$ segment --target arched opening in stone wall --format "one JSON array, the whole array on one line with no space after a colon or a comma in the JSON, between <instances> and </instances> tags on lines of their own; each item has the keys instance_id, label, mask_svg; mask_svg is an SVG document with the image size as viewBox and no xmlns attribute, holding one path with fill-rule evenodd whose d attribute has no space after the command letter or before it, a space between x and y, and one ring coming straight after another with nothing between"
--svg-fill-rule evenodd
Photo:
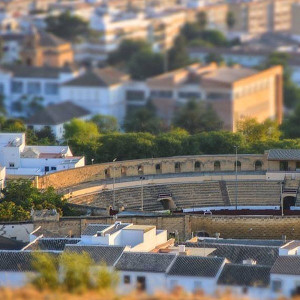
<instances>
[{"instance_id":1,"label":"arched opening in stone wall","mask_svg":"<svg viewBox=\"0 0 300 300\"><path fill-rule=\"evenodd\" d=\"M104 174L105 172L105 177L106 179L111 177L111 173L110 168L106 168L108 169L105 169Z\"/></svg>"},{"instance_id":2,"label":"arched opening in stone wall","mask_svg":"<svg viewBox=\"0 0 300 300\"><path fill-rule=\"evenodd\" d=\"M162 172L161 164L156 164L155 166L156 174L161 174Z\"/></svg>"},{"instance_id":3,"label":"arched opening in stone wall","mask_svg":"<svg viewBox=\"0 0 300 300\"><path fill-rule=\"evenodd\" d=\"M123 166L121 168L121 176L123 177L127 176L127 167Z\"/></svg>"},{"instance_id":4,"label":"arched opening in stone wall","mask_svg":"<svg viewBox=\"0 0 300 300\"><path fill-rule=\"evenodd\" d=\"M201 170L201 163L198 161L196 161L194 165L194 171L196 172L200 172Z\"/></svg>"},{"instance_id":5,"label":"arched opening in stone wall","mask_svg":"<svg viewBox=\"0 0 300 300\"><path fill-rule=\"evenodd\" d=\"M196 236L199 237L209 237L209 234L205 231L198 231L197 233L196 231Z\"/></svg>"},{"instance_id":6,"label":"arched opening in stone wall","mask_svg":"<svg viewBox=\"0 0 300 300\"><path fill-rule=\"evenodd\" d=\"M295 206L296 201L296 197L290 196L286 196L285 198L284 196L283 203L283 209L289 210L292 207L290 206Z\"/></svg>"},{"instance_id":7,"label":"arched opening in stone wall","mask_svg":"<svg viewBox=\"0 0 300 300\"><path fill-rule=\"evenodd\" d=\"M215 161L214 164L214 171L221 171L221 165L220 161Z\"/></svg>"},{"instance_id":8,"label":"arched opening in stone wall","mask_svg":"<svg viewBox=\"0 0 300 300\"><path fill-rule=\"evenodd\" d=\"M180 162L176 162L175 165L175 173L180 173L181 171L181 163Z\"/></svg>"},{"instance_id":9,"label":"arched opening in stone wall","mask_svg":"<svg viewBox=\"0 0 300 300\"><path fill-rule=\"evenodd\" d=\"M176 209L176 205L174 201L172 200L174 199L166 198L163 198L159 199L159 201L162 205L164 210L172 210Z\"/></svg>"},{"instance_id":10,"label":"arched opening in stone wall","mask_svg":"<svg viewBox=\"0 0 300 300\"><path fill-rule=\"evenodd\" d=\"M234 168L235 172L237 167L237 171L241 171L241 162L239 161L235 162L234 163Z\"/></svg>"},{"instance_id":11,"label":"arched opening in stone wall","mask_svg":"<svg viewBox=\"0 0 300 300\"><path fill-rule=\"evenodd\" d=\"M143 175L144 173L144 167L142 165L138 165L137 170L138 168L138 173L139 175Z\"/></svg>"},{"instance_id":12,"label":"arched opening in stone wall","mask_svg":"<svg viewBox=\"0 0 300 300\"><path fill-rule=\"evenodd\" d=\"M255 162L255 171L261 171L262 169L262 165L263 165L262 161L258 160Z\"/></svg>"}]
</instances>

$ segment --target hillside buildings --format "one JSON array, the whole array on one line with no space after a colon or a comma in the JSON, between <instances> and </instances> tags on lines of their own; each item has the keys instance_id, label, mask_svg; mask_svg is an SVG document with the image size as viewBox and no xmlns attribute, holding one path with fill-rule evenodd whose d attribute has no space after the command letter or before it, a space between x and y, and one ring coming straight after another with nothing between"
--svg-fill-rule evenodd
<instances>
[{"instance_id":1,"label":"hillside buildings","mask_svg":"<svg viewBox=\"0 0 300 300\"><path fill-rule=\"evenodd\" d=\"M84 157L74 157L69 147L67 146L27 146L25 142L25 133L0 133L0 166L5 167L7 176L37 176L49 173L83 166L85 165L85 161Z\"/></svg>"},{"instance_id":2,"label":"hillside buildings","mask_svg":"<svg viewBox=\"0 0 300 300\"><path fill-rule=\"evenodd\" d=\"M74 118L84 120L88 120L91 116L91 112L79 106L72 103L73 102L66 101L61 103L48 106L39 111L28 119L26 121L26 127L35 131L39 131L47 127L50 129L54 136L57 141L63 140L64 135L65 131L63 126Z\"/></svg>"},{"instance_id":3,"label":"hillside buildings","mask_svg":"<svg viewBox=\"0 0 300 300\"><path fill-rule=\"evenodd\" d=\"M260 72L256 70L239 67L219 67L213 63L205 66L198 64L191 65L185 68L166 73L146 80L145 82L134 82L128 85L126 92L126 98L128 105L143 105L149 98L157 108L159 115L169 122L172 117L172 113L175 109L176 105L184 104L190 99L202 100L211 104L224 124L224 128L234 132L238 121L246 117L251 117L256 118L260 122L268 118L276 120L280 123L282 119L282 109L283 105L282 92L282 67L275 67Z\"/></svg>"},{"instance_id":4,"label":"hillside buildings","mask_svg":"<svg viewBox=\"0 0 300 300\"><path fill-rule=\"evenodd\" d=\"M73 64L74 60L73 56L73 52L71 43L64 40L52 34L45 31L39 31L33 27L29 34L25 35L23 42L21 54L21 59L22 63L28 66L40 67L43 66L55 67L58 68L68 66Z\"/></svg>"}]
</instances>

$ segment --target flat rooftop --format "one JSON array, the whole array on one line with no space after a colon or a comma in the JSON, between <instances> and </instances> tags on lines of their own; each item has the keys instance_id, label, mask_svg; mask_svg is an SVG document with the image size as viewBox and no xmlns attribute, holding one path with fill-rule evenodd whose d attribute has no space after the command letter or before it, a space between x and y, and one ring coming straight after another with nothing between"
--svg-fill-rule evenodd
<instances>
[{"instance_id":1,"label":"flat rooftop","mask_svg":"<svg viewBox=\"0 0 300 300\"><path fill-rule=\"evenodd\" d=\"M156 228L155 226L147 225L132 225L130 226L129 226L123 229L124 230L136 230L143 231L145 233L151 230Z\"/></svg>"}]
</instances>

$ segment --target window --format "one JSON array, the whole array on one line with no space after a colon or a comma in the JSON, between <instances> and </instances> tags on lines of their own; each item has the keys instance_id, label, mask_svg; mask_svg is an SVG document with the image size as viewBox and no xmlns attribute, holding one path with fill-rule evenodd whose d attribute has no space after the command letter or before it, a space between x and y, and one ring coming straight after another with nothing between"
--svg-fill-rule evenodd
<instances>
[{"instance_id":1,"label":"window","mask_svg":"<svg viewBox=\"0 0 300 300\"><path fill-rule=\"evenodd\" d=\"M139 165L138 168L138 173L139 175L143 175L144 174L144 170L142 165Z\"/></svg>"},{"instance_id":2,"label":"window","mask_svg":"<svg viewBox=\"0 0 300 300\"><path fill-rule=\"evenodd\" d=\"M11 89L12 93L16 93L19 94L23 93L23 83L20 81L13 81L12 84Z\"/></svg>"},{"instance_id":3,"label":"window","mask_svg":"<svg viewBox=\"0 0 300 300\"><path fill-rule=\"evenodd\" d=\"M227 99L228 97L228 95L223 93L224 94L220 93L216 93L212 92L207 94L207 99L210 100L220 100Z\"/></svg>"},{"instance_id":4,"label":"window","mask_svg":"<svg viewBox=\"0 0 300 300\"><path fill-rule=\"evenodd\" d=\"M126 176L127 174L127 168L123 166L122 168L121 166L121 176Z\"/></svg>"},{"instance_id":5,"label":"window","mask_svg":"<svg viewBox=\"0 0 300 300\"><path fill-rule=\"evenodd\" d=\"M214 164L214 171L220 171L221 169L221 165L220 161L215 161Z\"/></svg>"},{"instance_id":6,"label":"window","mask_svg":"<svg viewBox=\"0 0 300 300\"><path fill-rule=\"evenodd\" d=\"M130 276L128 275L124 275L123 280L124 284L130 284L131 280Z\"/></svg>"},{"instance_id":7,"label":"window","mask_svg":"<svg viewBox=\"0 0 300 300\"><path fill-rule=\"evenodd\" d=\"M236 164L237 166L237 171L241 171L241 162L239 161L235 162L234 163L234 170L236 170Z\"/></svg>"},{"instance_id":8,"label":"window","mask_svg":"<svg viewBox=\"0 0 300 300\"><path fill-rule=\"evenodd\" d=\"M280 171L288 171L288 161L280 161Z\"/></svg>"},{"instance_id":9,"label":"window","mask_svg":"<svg viewBox=\"0 0 300 300\"><path fill-rule=\"evenodd\" d=\"M140 291L145 291L146 289L146 278L143 276L137 276L137 289Z\"/></svg>"},{"instance_id":10,"label":"window","mask_svg":"<svg viewBox=\"0 0 300 300\"><path fill-rule=\"evenodd\" d=\"M158 90L152 90L150 94L151 97L162 98L172 98L173 94L173 92L172 91Z\"/></svg>"},{"instance_id":11,"label":"window","mask_svg":"<svg viewBox=\"0 0 300 300\"><path fill-rule=\"evenodd\" d=\"M145 98L145 93L144 91L136 90L128 90L126 93L126 99L129 101L137 101L144 100Z\"/></svg>"},{"instance_id":12,"label":"window","mask_svg":"<svg viewBox=\"0 0 300 300\"><path fill-rule=\"evenodd\" d=\"M196 161L194 165L194 171L197 171L195 172L200 171L201 171L201 163L198 161Z\"/></svg>"},{"instance_id":13,"label":"window","mask_svg":"<svg viewBox=\"0 0 300 300\"><path fill-rule=\"evenodd\" d=\"M15 164L11 162L9 162L9 166L10 168L14 168L15 166Z\"/></svg>"},{"instance_id":14,"label":"window","mask_svg":"<svg viewBox=\"0 0 300 300\"><path fill-rule=\"evenodd\" d=\"M45 94L50 95L58 95L58 84L56 83L46 83L45 86Z\"/></svg>"},{"instance_id":15,"label":"window","mask_svg":"<svg viewBox=\"0 0 300 300\"><path fill-rule=\"evenodd\" d=\"M175 165L175 173L177 173L181 172L181 163L180 162L176 162Z\"/></svg>"},{"instance_id":16,"label":"window","mask_svg":"<svg viewBox=\"0 0 300 300\"><path fill-rule=\"evenodd\" d=\"M281 280L273 280L271 284L272 290L274 292L280 292L282 288L282 284Z\"/></svg>"},{"instance_id":17,"label":"window","mask_svg":"<svg viewBox=\"0 0 300 300\"><path fill-rule=\"evenodd\" d=\"M258 159L255 163L255 171L261 171L262 169L262 162L259 160Z\"/></svg>"},{"instance_id":18,"label":"window","mask_svg":"<svg viewBox=\"0 0 300 300\"><path fill-rule=\"evenodd\" d=\"M27 85L27 90L28 94L40 94L41 92L41 84L38 82L29 82Z\"/></svg>"},{"instance_id":19,"label":"window","mask_svg":"<svg viewBox=\"0 0 300 300\"><path fill-rule=\"evenodd\" d=\"M157 174L161 174L161 164L157 164L155 165L156 173Z\"/></svg>"},{"instance_id":20,"label":"window","mask_svg":"<svg viewBox=\"0 0 300 300\"><path fill-rule=\"evenodd\" d=\"M180 98L189 99L201 99L201 94L197 92L179 92L178 94Z\"/></svg>"},{"instance_id":21,"label":"window","mask_svg":"<svg viewBox=\"0 0 300 300\"><path fill-rule=\"evenodd\" d=\"M110 178L110 169L108 168L109 169L105 169L104 174L105 172L105 178Z\"/></svg>"},{"instance_id":22,"label":"window","mask_svg":"<svg viewBox=\"0 0 300 300\"><path fill-rule=\"evenodd\" d=\"M300 169L300 162L298 162L300 161L296 162L296 169Z\"/></svg>"},{"instance_id":23,"label":"window","mask_svg":"<svg viewBox=\"0 0 300 300\"><path fill-rule=\"evenodd\" d=\"M56 171L58 169L55 167L51 167L51 169L52 171Z\"/></svg>"},{"instance_id":24,"label":"window","mask_svg":"<svg viewBox=\"0 0 300 300\"><path fill-rule=\"evenodd\" d=\"M50 170L49 166L45 166L45 172L48 172Z\"/></svg>"}]
</instances>

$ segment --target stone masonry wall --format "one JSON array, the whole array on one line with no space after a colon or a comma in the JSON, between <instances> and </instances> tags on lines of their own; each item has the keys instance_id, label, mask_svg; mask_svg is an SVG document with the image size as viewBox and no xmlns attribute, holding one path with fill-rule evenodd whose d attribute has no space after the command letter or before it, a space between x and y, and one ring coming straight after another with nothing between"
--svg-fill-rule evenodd
<instances>
[{"instance_id":1,"label":"stone masonry wall","mask_svg":"<svg viewBox=\"0 0 300 300\"><path fill-rule=\"evenodd\" d=\"M225 216L179 215L174 216L152 217L124 217L117 219L123 222L127 222L136 224L155 225L159 229L167 229L169 233L178 232L179 238L183 241L190 238L192 234L201 231L207 232L211 237L215 237L215 233L220 233L220 237L224 238L281 239L284 234L287 239L300 239L300 217L271 217ZM63 237L70 234L78 237L83 231L89 223L100 223L111 224L116 221L110 217L88 217L86 218L61 218L59 222L34 222L35 228L41 225L41 230L39 230L39 234L43 233L46 236L58 236Z\"/></svg>"},{"instance_id":2,"label":"stone masonry wall","mask_svg":"<svg viewBox=\"0 0 300 300\"><path fill-rule=\"evenodd\" d=\"M51 186L57 189L65 188L89 181L101 180L106 178L110 178L114 175L116 178L128 176L137 176L142 174L146 175L163 174L167 174L179 172L214 172L214 164L216 161L220 162L221 167L219 171L234 171L235 155L199 155L197 156L186 156L163 158L143 159L117 162L113 163L96 164L78 168L61 171L35 178L34 182L35 186L42 189ZM267 171L267 160L266 155L258 155L243 154L238 155L238 159L241 163L241 171L255 171L255 162L259 160L262 162L262 169ZM195 170L195 163L200 162L200 169ZM180 168L175 170L175 164L180 165ZM157 165L161 166L159 170L157 170Z\"/></svg>"}]
</instances>

